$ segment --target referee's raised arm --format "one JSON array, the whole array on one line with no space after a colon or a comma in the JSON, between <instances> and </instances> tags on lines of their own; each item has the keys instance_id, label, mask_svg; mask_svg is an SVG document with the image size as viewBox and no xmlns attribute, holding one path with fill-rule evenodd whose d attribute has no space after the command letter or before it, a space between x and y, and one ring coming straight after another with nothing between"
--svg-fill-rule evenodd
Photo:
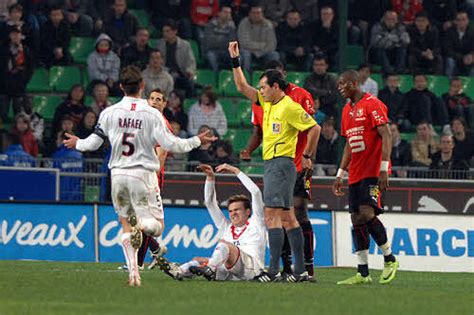
<instances>
[{"instance_id":1,"label":"referee's raised arm","mask_svg":"<svg viewBox=\"0 0 474 315\"><path fill-rule=\"evenodd\" d=\"M240 65L240 55L237 41L230 41L229 44L228 49L232 62L234 81L236 85L238 91L244 95L248 99L255 103L258 101L258 92L255 88L248 84L244 74Z\"/></svg>"}]
</instances>

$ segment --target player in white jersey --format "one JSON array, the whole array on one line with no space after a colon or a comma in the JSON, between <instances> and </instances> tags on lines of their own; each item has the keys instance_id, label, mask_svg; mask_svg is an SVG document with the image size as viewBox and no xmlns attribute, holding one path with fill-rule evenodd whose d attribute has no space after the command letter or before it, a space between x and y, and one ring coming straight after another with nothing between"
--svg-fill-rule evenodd
<instances>
[{"instance_id":1,"label":"player in white jersey","mask_svg":"<svg viewBox=\"0 0 474 315\"><path fill-rule=\"evenodd\" d=\"M109 138L112 148L112 154L108 165L111 170L112 182L112 200L123 229L121 241L129 272L129 285L134 286L140 286L141 282L137 262L137 251L141 244L142 238L141 231L153 236L161 234L164 224L164 216L156 173L160 166L159 161L155 153L155 148L158 144L163 148L170 151L181 153L188 152L204 143L212 142L216 139L204 133L189 139L181 139L173 135L166 126L162 114L156 109L148 105L147 101L140 98L145 86L138 67L128 66L121 71L120 78L120 87L125 96L121 101L101 112L95 132L85 139L80 139L74 135L66 134L68 139L63 142L69 148L74 148L80 151L95 151L103 144L105 138Z\"/></svg>"},{"instance_id":2,"label":"player in white jersey","mask_svg":"<svg viewBox=\"0 0 474 315\"><path fill-rule=\"evenodd\" d=\"M209 280L251 280L263 270L266 241L266 228L264 220L262 195L258 186L246 175L237 168L227 164L217 166L216 171L236 174L239 179L252 196L252 202L246 195L235 195L228 199L229 220L227 219L219 207L216 196L215 187L215 177L212 167L208 165L200 165L199 167L207 176L205 187L205 204L214 223L222 235L211 257L195 257L190 261L180 266L174 263L169 263L164 257L157 259L161 269L174 278L180 280L193 274L202 275Z\"/></svg>"}]
</instances>

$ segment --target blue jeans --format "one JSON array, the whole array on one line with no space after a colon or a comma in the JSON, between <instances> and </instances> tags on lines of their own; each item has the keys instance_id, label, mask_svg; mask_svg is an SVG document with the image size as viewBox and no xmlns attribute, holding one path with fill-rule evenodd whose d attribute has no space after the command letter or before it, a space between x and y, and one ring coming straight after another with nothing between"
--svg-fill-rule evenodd
<instances>
[{"instance_id":1,"label":"blue jeans","mask_svg":"<svg viewBox=\"0 0 474 315\"><path fill-rule=\"evenodd\" d=\"M263 68L265 65L265 63L271 60L277 60L281 59L277 51L272 51L267 53L260 57L257 57L254 55L249 51L245 50L241 50L240 52L242 64L242 68L248 72L250 73L252 61L254 59L260 64L259 66Z\"/></svg>"},{"instance_id":2,"label":"blue jeans","mask_svg":"<svg viewBox=\"0 0 474 315\"><path fill-rule=\"evenodd\" d=\"M210 50L205 53L208 62L212 70L216 72L219 71L219 66L223 66L227 68L230 67L230 57L228 51L220 50Z\"/></svg>"},{"instance_id":3,"label":"blue jeans","mask_svg":"<svg viewBox=\"0 0 474 315\"><path fill-rule=\"evenodd\" d=\"M474 67L472 66L465 66L461 68L453 57L446 57L445 62L445 71L446 75L450 78L457 75L461 75L474 76Z\"/></svg>"}]
</instances>

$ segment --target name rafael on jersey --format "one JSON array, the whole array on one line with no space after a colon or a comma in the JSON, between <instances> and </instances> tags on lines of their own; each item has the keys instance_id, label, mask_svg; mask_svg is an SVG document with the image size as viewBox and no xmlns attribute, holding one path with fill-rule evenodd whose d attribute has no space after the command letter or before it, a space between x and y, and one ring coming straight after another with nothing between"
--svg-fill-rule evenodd
<instances>
[{"instance_id":1,"label":"name rafael on jersey","mask_svg":"<svg viewBox=\"0 0 474 315\"><path fill-rule=\"evenodd\" d=\"M127 118L123 119L119 118L119 127L122 128L127 128L142 129L142 121L141 119Z\"/></svg>"}]
</instances>

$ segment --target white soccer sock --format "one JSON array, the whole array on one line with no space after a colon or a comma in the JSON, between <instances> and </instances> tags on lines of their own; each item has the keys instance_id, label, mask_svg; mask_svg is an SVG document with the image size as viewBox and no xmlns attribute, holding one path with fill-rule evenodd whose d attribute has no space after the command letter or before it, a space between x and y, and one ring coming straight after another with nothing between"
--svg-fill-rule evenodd
<instances>
[{"instance_id":1,"label":"white soccer sock","mask_svg":"<svg viewBox=\"0 0 474 315\"><path fill-rule=\"evenodd\" d=\"M131 233L123 233L121 237L122 248L123 250L130 276L131 275L135 273L133 272L139 273L138 267L137 264L137 256L138 250L134 249L131 244L130 241L130 237Z\"/></svg>"},{"instance_id":2,"label":"white soccer sock","mask_svg":"<svg viewBox=\"0 0 474 315\"><path fill-rule=\"evenodd\" d=\"M228 246L224 243L218 243L211 257L208 262L208 266L212 269L214 270L219 266L224 264L227 260L229 256L229 251L230 253Z\"/></svg>"},{"instance_id":3,"label":"white soccer sock","mask_svg":"<svg viewBox=\"0 0 474 315\"><path fill-rule=\"evenodd\" d=\"M189 272L189 268L193 266L199 266L200 264L199 262L195 260L192 260L188 262L181 265L180 268L182 272L183 273L187 273Z\"/></svg>"},{"instance_id":4,"label":"white soccer sock","mask_svg":"<svg viewBox=\"0 0 474 315\"><path fill-rule=\"evenodd\" d=\"M392 254L391 245L388 241L387 242L379 247L381 250L384 256L390 256L388 255Z\"/></svg>"},{"instance_id":5,"label":"white soccer sock","mask_svg":"<svg viewBox=\"0 0 474 315\"><path fill-rule=\"evenodd\" d=\"M358 263L358 265L367 265L368 263L368 250L363 250L355 252L355 253L357 257Z\"/></svg>"}]
</instances>

